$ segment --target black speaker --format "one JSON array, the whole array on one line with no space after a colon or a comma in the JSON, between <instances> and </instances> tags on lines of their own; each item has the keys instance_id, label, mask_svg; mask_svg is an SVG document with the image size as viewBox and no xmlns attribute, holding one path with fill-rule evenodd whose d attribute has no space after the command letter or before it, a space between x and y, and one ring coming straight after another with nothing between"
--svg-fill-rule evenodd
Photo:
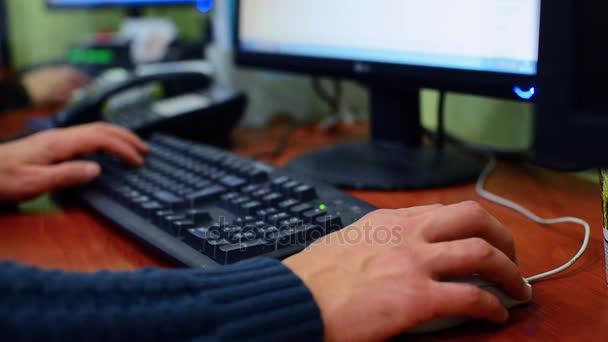
<instances>
[{"instance_id":1,"label":"black speaker","mask_svg":"<svg viewBox=\"0 0 608 342\"><path fill-rule=\"evenodd\" d=\"M534 162L546 167L565 170L578 170L602 167L608 167L608 133L608 58L608 21L604 18L608 10L608 2L599 0L545 0L542 4L541 31L538 78L538 94L536 106L535 139L533 157Z\"/></svg>"}]
</instances>

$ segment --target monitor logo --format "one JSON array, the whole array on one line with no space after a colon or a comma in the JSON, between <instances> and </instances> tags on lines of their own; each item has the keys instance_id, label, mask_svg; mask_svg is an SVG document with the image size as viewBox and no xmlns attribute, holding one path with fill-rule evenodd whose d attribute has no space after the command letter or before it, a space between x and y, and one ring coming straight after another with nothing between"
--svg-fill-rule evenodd
<instances>
[{"instance_id":1,"label":"monitor logo","mask_svg":"<svg viewBox=\"0 0 608 342\"><path fill-rule=\"evenodd\" d=\"M355 62L354 67L354 69L355 73L362 74L366 74L371 72L372 70L371 65L361 62Z\"/></svg>"},{"instance_id":2,"label":"monitor logo","mask_svg":"<svg viewBox=\"0 0 608 342\"><path fill-rule=\"evenodd\" d=\"M517 86L513 88L513 90L518 97L524 100L531 100L536 94L536 88L533 86L526 90L518 86Z\"/></svg>"}]
</instances>

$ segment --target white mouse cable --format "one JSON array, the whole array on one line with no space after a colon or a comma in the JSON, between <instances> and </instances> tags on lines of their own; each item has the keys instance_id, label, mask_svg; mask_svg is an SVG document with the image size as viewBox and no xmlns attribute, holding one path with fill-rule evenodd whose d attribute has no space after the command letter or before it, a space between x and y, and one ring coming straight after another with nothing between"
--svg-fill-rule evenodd
<instances>
[{"instance_id":1,"label":"white mouse cable","mask_svg":"<svg viewBox=\"0 0 608 342\"><path fill-rule=\"evenodd\" d=\"M514 202L489 192L484 188L488 178L496 168L497 163L495 158L491 157L489 162L482 173L478 180L476 188L477 193L483 198L490 201L514 210L525 216L533 221L543 225L550 225L562 223L575 223L581 225L585 230L585 235L583 243L579 251L569 262L558 268L526 279L529 283L533 283L562 272L570 267L580 259L587 249L590 238L590 224L580 218L570 217L566 217L551 219L543 219L522 206Z\"/></svg>"}]
</instances>

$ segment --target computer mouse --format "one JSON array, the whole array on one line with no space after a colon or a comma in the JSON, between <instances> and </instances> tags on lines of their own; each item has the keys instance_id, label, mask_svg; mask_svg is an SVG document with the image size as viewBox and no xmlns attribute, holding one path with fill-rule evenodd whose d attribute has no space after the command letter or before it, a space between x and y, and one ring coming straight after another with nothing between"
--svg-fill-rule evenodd
<instances>
[{"instance_id":1,"label":"computer mouse","mask_svg":"<svg viewBox=\"0 0 608 342\"><path fill-rule=\"evenodd\" d=\"M530 302L532 298L531 297L527 300L522 301L514 300L507 295L496 285L486 281L476 276L461 278L451 280L449 281L467 283L473 284L497 296L505 308L510 309L523 305ZM419 334L435 332L455 327L463 324L472 319L470 318L461 317L459 318L450 318L436 319L426 323L408 331L407 334ZM526 281L526 283L531 290L532 286Z\"/></svg>"}]
</instances>

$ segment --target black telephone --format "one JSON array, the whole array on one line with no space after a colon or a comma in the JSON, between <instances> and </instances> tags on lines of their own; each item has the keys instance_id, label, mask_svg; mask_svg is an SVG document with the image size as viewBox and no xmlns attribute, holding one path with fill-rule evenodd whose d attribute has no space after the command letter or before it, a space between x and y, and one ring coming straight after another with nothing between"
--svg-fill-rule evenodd
<instances>
[{"instance_id":1,"label":"black telephone","mask_svg":"<svg viewBox=\"0 0 608 342\"><path fill-rule=\"evenodd\" d=\"M80 99L63 110L54 118L54 127L64 127L103 120L122 126L144 136L153 132L162 132L185 138L213 144L224 147L230 147L230 130L238 123L244 112L247 100L243 93L212 84L210 76L199 70L178 69L169 71L158 71L130 77L123 81L90 91ZM161 84L166 95L163 99L132 104L118 110L114 109L111 116L104 115L105 106L112 98L128 90L143 86L150 83Z\"/></svg>"}]
</instances>

